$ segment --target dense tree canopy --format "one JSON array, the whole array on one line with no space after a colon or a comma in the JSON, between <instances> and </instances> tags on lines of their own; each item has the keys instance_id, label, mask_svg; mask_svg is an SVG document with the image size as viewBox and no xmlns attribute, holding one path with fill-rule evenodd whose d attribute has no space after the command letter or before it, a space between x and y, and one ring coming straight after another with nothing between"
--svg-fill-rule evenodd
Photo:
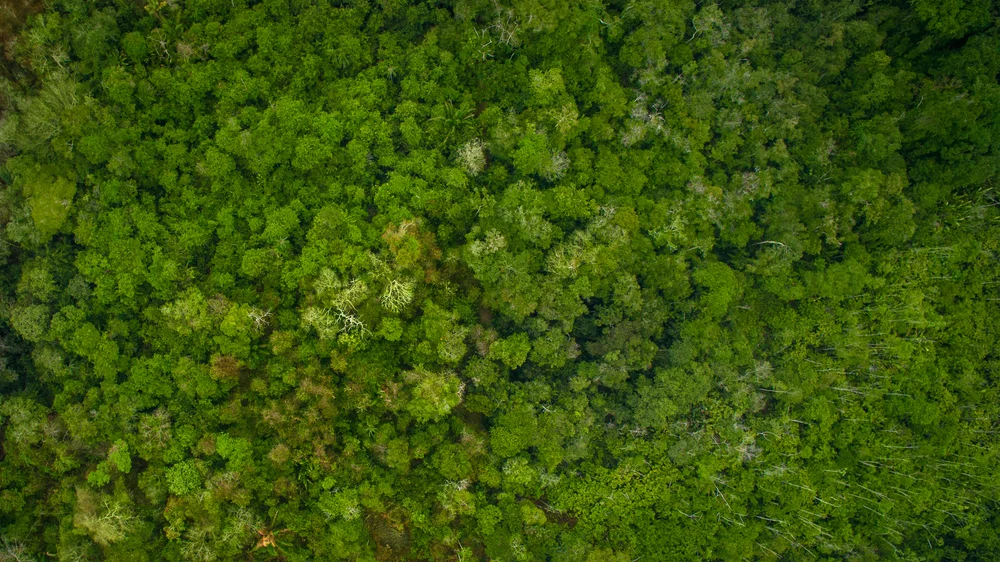
<instances>
[{"instance_id":1,"label":"dense tree canopy","mask_svg":"<svg viewBox=\"0 0 1000 562\"><path fill-rule=\"evenodd\" d=\"M0 150L0 561L451 560L630 562L636 560L988 560L1000 557L1000 84L1000 5L984 0L54 0L4 3Z\"/></svg>"}]
</instances>

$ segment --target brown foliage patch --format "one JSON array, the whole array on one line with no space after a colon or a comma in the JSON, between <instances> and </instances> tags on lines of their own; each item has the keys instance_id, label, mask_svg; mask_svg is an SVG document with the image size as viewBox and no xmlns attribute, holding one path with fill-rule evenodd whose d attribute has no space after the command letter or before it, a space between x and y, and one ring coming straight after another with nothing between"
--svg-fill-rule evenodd
<instances>
[{"instance_id":1,"label":"brown foliage patch","mask_svg":"<svg viewBox=\"0 0 1000 562\"><path fill-rule=\"evenodd\" d=\"M240 361L231 356L225 355L214 355L211 359L211 363L210 372L212 377L218 380L238 380L240 373L241 365Z\"/></svg>"},{"instance_id":2,"label":"brown foliage patch","mask_svg":"<svg viewBox=\"0 0 1000 562\"><path fill-rule=\"evenodd\" d=\"M30 15L41 12L44 8L44 2L40 0L0 0L0 52L3 56L0 60L0 77L11 79L21 77L29 73L14 59L13 48L17 42L18 36ZM5 111L7 101L0 96L0 116Z\"/></svg>"},{"instance_id":3,"label":"brown foliage patch","mask_svg":"<svg viewBox=\"0 0 1000 562\"><path fill-rule=\"evenodd\" d=\"M388 224L381 238L386 242L395 259L398 266L404 269L418 269L423 271L425 283L437 283L441 277L438 264L442 257L442 251L437 245L434 233L421 230L419 221L404 221L398 226L393 223Z\"/></svg>"},{"instance_id":4,"label":"brown foliage patch","mask_svg":"<svg viewBox=\"0 0 1000 562\"><path fill-rule=\"evenodd\" d=\"M28 17L32 14L41 12L44 8L44 2L40 0L0 0L0 42L2 42L4 61L11 61L10 48L12 41L16 39L17 34L25 24Z\"/></svg>"},{"instance_id":5,"label":"brown foliage patch","mask_svg":"<svg viewBox=\"0 0 1000 562\"><path fill-rule=\"evenodd\" d=\"M366 518L366 526L376 547L375 557L380 562L394 562L407 560L410 549L410 533L404 520L402 513L391 510L391 512L372 514Z\"/></svg>"}]
</instances>

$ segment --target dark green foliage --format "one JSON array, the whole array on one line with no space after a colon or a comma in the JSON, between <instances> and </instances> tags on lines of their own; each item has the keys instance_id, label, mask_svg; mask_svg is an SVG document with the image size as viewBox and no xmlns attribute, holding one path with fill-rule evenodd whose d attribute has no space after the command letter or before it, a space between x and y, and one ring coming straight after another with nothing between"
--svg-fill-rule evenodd
<instances>
[{"instance_id":1,"label":"dark green foliage","mask_svg":"<svg viewBox=\"0 0 1000 562\"><path fill-rule=\"evenodd\" d=\"M1000 7L988 0L847 1L551 1L53 0L13 34L5 22L0 120L0 560L474 560L591 562L649 560L992 560L1000 556L999 311ZM13 22L35 9L15 1Z\"/></svg>"}]
</instances>

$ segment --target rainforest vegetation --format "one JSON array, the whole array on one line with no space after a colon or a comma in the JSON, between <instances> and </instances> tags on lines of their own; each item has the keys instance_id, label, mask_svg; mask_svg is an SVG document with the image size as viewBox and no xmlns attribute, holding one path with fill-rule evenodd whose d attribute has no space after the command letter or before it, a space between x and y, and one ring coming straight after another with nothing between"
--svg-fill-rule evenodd
<instances>
[{"instance_id":1,"label":"rainforest vegetation","mask_svg":"<svg viewBox=\"0 0 1000 562\"><path fill-rule=\"evenodd\" d=\"M0 13L0 561L458 561L647 562L677 560L973 561L1000 560L1000 4L980 0L4 0Z\"/></svg>"}]
</instances>

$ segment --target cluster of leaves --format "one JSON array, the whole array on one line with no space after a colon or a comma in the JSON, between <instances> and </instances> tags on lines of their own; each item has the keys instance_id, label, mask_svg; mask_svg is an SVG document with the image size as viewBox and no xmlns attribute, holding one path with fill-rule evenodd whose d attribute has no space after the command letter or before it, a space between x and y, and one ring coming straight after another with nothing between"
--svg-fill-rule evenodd
<instances>
[{"instance_id":1,"label":"cluster of leaves","mask_svg":"<svg viewBox=\"0 0 1000 562\"><path fill-rule=\"evenodd\" d=\"M1000 9L991 0L803 0L409 1L401 0L52 0L10 42L5 56L22 71L1 80L0 170L0 560L587 560L982 560L1000 554L1000 378L1000 226L996 186L1000 173Z\"/></svg>"}]
</instances>

